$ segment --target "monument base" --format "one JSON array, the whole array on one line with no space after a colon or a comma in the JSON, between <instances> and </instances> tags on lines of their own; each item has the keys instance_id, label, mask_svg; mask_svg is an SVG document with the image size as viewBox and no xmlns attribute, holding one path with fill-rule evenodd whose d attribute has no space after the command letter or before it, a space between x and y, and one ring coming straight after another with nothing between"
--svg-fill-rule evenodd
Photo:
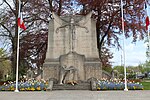
<instances>
[{"instance_id":1,"label":"monument base","mask_svg":"<svg viewBox=\"0 0 150 100\"><path fill-rule=\"evenodd\" d=\"M53 78L57 80L59 80L59 70L60 68L59 59L46 59L44 64L43 65L43 78L44 80L48 80Z\"/></svg>"},{"instance_id":2,"label":"monument base","mask_svg":"<svg viewBox=\"0 0 150 100\"><path fill-rule=\"evenodd\" d=\"M85 56L83 55L78 54L75 52L68 52L70 53L60 56L60 58L58 59L46 59L44 64L43 67L43 77L45 80L49 80L49 79L53 78L59 81L60 79L61 74L60 72L61 68L59 68L63 65L70 66L74 66L78 72L77 79L77 81L86 81L91 78L101 79L102 77L102 69L101 64L98 58L85 58ZM69 74L67 77L67 74L64 80L68 80L69 78Z\"/></svg>"},{"instance_id":3,"label":"monument base","mask_svg":"<svg viewBox=\"0 0 150 100\"><path fill-rule=\"evenodd\" d=\"M49 85L47 89L46 90L46 91L59 90L89 90L96 91L97 89L96 85L97 79L93 78L91 78L87 81L81 81L77 83L72 84L72 83L59 84L58 81L57 81L54 79L49 79Z\"/></svg>"},{"instance_id":4,"label":"monument base","mask_svg":"<svg viewBox=\"0 0 150 100\"><path fill-rule=\"evenodd\" d=\"M85 80L87 80L91 78L101 79L102 77L102 69L101 64L99 58L86 58L84 65L85 71Z\"/></svg>"}]
</instances>

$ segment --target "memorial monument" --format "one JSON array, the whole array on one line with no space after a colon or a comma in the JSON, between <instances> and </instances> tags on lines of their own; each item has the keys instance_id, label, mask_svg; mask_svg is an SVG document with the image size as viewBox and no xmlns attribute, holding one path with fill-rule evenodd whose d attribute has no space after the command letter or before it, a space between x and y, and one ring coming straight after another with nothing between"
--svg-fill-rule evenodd
<instances>
[{"instance_id":1,"label":"memorial monument","mask_svg":"<svg viewBox=\"0 0 150 100\"><path fill-rule=\"evenodd\" d=\"M88 81L91 78L100 79L102 76L102 72L101 63L99 57L97 45L96 27L96 23L94 19L91 18L92 13L90 13L85 16L78 15L62 16L60 17L53 13L53 19L49 22L48 43L46 57L45 62L43 66L43 78L46 80L53 79L57 80L59 84L64 84L70 81L80 82L84 81Z\"/></svg>"}]
</instances>

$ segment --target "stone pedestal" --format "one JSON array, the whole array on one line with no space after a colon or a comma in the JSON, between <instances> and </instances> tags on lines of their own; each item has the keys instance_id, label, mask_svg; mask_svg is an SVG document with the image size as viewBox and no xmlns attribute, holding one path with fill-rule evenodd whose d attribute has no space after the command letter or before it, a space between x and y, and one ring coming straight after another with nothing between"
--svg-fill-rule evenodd
<instances>
[{"instance_id":1,"label":"stone pedestal","mask_svg":"<svg viewBox=\"0 0 150 100\"><path fill-rule=\"evenodd\" d=\"M100 59L96 58L86 58L84 65L85 67L85 79L87 80L91 78L101 79L102 77L102 70L101 66Z\"/></svg>"},{"instance_id":2,"label":"stone pedestal","mask_svg":"<svg viewBox=\"0 0 150 100\"><path fill-rule=\"evenodd\" d=\"M81 81L86 81L91 78L101 79L102 78L102 74L101 63L100 64L99 59L89 58L85 58L85 56L81 55L78 54L74 52L75 53L69 53L61 56L60 59L54 59L56 60L52 59L54 60L51 59L47 60L47 63L44 63L44 69L43 76L45 80L49 80L49 78L54 78L58 80L60 79L60 66L62 65L75 66L79 71L78 70L79 75L78 80Z\"/></svg>"},{"instance_id":3,"label":"stone pedestal","mask_svg":"<svg viewBox=\"0 0 150 100\"><path fill-rule=\"evenodd\" d=\"M60 68L59 59L46 59L44 64L43 67L43 77L45 80L49 80L50 78L54 78L58 80L59 78L59 70Z\"/></svg>"}]
</instances>

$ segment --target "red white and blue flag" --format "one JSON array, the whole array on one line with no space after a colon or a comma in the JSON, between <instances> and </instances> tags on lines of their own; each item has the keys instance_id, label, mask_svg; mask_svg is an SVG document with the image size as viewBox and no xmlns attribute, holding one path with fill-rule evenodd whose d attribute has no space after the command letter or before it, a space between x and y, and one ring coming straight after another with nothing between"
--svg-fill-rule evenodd
<instances>
[{"instance_id":1,"label":"red white and blue flag","mask_svg":"<svg viewBox=\"0 0 150 100\"><path fill-rule=\"evenodd\" d=\"M18 18L18 27L24 30L26 30L26 27L23 21L21 10L20 11L21 5L21 1L19 0L19 5Z\"/></svg>"},{"instance_id":2,"label":"red white and blue flag","mask_svg":"<svg viewBox=\"0 0 150 100\"><path fill-rule=\"evenodd\" d=\"M21 29L26 30L26 25L25 27L24 23L22 19L22 15L21 14L19 18L18 16L18 27L23 28Z\"/></svg>"},{"instance_id":3,"label":"red white and blue flag","mask_svg":"<svg viewBox=\"0 0 150 100\"><path fill-rule=\"evenodd\" d=\"M148 26L150 25L150 22L148 14L148 12L147 8L148 10L147 6L147 2L145 2L145 9L147 14L145 22L146 22L146 30L148 30Z\"/></svg>"}]
</instances>

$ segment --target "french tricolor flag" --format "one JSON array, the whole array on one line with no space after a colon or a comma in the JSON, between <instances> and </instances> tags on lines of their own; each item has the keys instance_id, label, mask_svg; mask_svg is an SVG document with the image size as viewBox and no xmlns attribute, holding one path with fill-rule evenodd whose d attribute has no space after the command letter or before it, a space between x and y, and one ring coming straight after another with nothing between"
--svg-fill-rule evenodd
<instances>
[{"instance_id":1,"label":"french tricolor flag","mask_svg":"<svg viewBox=\"0 0 150 100\"><path fill-rule=\"evenodd\" d=\"M148 26L150 25L149 17L148 14L147 14L146 21L145 19L146 25L146 30L148 30ZM147 3L145 1L145 8L146 12L149 13L148 12L147 8L148 9L147 7Z\"/></svg>"},{"instance_id":2,"label":"french tricolor flag","mask_svg":"<svg viewBox=\"0 0 150 100\"><path fill-rule=\"evenodd\" d=\"M21 29L26 30L26 25L25 27L24 23L22 19L22 14L19 18L18 16L18 27L23 28Z\"/></svg>"},{"instance_id":3,"label":"french tricolor flag","mask_svg":"<svg viewBox=\"0 0 150 100\"><path fill-rule=\"evenodd\" d=\"M26 30L26 26L25 26L22 18L22 14L20 9L21 7L21 1L19 0L19 5L18 18L18 27L24 29L22 30Z\"/></svg>"}]
</instances>

